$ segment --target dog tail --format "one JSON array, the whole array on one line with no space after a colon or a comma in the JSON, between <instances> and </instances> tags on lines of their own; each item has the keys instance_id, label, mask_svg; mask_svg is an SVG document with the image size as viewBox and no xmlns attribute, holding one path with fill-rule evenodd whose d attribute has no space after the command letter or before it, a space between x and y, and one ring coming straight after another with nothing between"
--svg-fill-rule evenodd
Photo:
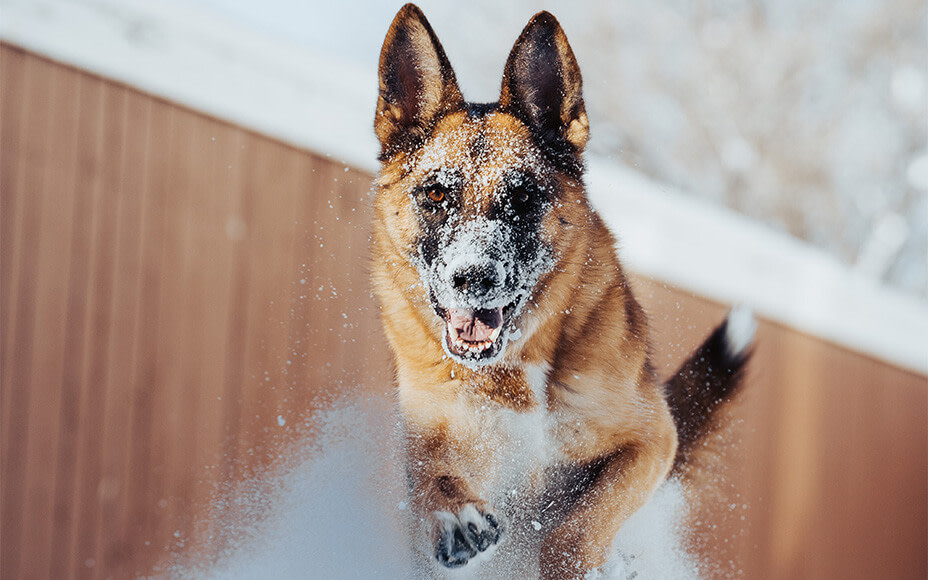
<instances>
[{"instance_id":1,"label":"dog tail","mask_svg":"<svg viewBox=\"0 0 928 580\"><path fill-rule=\"evenodd\" d=\"M752 310L746 307L738 307L731 311L725 321L718 326L666 384L666 395L678 434L678 450L674 462L673 473L678 473L705 438L719 427L719 411L738 394L746 367L752 353L752 344L757 324Z\"/></svg>"}]
</instances>

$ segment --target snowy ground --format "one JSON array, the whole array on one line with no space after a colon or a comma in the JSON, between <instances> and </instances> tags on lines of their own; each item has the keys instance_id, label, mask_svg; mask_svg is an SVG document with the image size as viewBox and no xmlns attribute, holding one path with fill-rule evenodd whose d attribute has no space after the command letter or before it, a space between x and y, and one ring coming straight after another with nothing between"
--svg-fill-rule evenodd
<instances>
[{"instance_id":1,"label":"snowy ground","mask_svg":"<svg viewBox=\"0 0 928 580\"><path fill-rule=\"evenodd\" d=\"M232 489L219 490L216 506L229 508L222 528L235 531L233 539L222 546L218 556L201 557L216 549L209 541L193 548L186 557L169 568L166 577L188 580L250 580L261 578L300 580L308 576L336 580L408 580L421 577L413 567L406 525L406 495L396 439L382 399L340 404L312 419L313 425L321 428L319 437L309 446L291 450L297 458L288 466ZM696 580L699 566L680 546L677 527L685 505L678 484L668 483L623 527L617 539L612 559L601 574L590 576L601 580L625 580L638 577L653 580ZM456 569L447 578L512 579L510 574L492 569L492 560L477 572ZM497 550L507 549L504 542Z\"/></svg>"}]
</instances>

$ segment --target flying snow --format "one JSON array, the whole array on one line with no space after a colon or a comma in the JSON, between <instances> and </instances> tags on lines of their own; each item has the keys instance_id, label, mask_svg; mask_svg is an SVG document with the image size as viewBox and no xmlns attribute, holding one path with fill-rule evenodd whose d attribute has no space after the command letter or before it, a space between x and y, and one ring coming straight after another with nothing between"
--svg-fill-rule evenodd
<instances>
[{"instance_id":1,"label":"flying snow","mask_svg":"<svg viewBox=\"0 0 928 580\"><path fill-rule=\"evenodd\" d=\"M234 501L238 509L219 524L232 538L222 546L201 545L175 559L165 576L182 579L249 580L258 578L356 580L366 579L426 580L416 568L410 543L408 502L395 417L383 411L391 404L382 398L344 403L317 414L312 422L320 427L314 440L292 448L291 455L301 458L287 467L260 477L258 481L239 482L234 489L218 493L217 503ZM618 535L609 564L587 578L599 580L658 579L681 580L698 578L698 564L681 547L678 524L685 510L681 486L669 481L658 490L653 499L629 520ZM493 574L492 561L481 566L479 578L514 577L504 572ZM466 569L449 571L448 578L475 577ZM498 550L507 550L505 541Z\"/></svg>"}]
</instances>

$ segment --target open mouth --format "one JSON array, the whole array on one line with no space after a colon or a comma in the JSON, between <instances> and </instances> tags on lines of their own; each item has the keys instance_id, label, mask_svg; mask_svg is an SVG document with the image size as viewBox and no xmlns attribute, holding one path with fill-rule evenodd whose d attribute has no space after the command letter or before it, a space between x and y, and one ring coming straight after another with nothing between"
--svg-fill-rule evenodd
<instances>
[{"instance_id":1,"label":"open mouth","mask_svg":"<svg viewBox=\"0 0 928 580\"><path fill-rule=\"evenodd\" d=\"M504 332L508 319L515 309L515 302L509 306L485 309L461 308L444 308L436 307L436 312L445 320L445 343L450 354L464 361L477 362L488 362L494 359L501 351L504 341Z\"/></svg>"},{"instance_id":2,"label":"open mouth","mask_svg":"<svg viewBox=\"0 0 928 580\"><path fill-rule=\"evenodd\" d=\"M503 308L487 309L448 308L445 312L447 337L449 349L461 356L469 356L479 355L491 349L501 334L503 318Z\"/></svg>"}]
</instances>

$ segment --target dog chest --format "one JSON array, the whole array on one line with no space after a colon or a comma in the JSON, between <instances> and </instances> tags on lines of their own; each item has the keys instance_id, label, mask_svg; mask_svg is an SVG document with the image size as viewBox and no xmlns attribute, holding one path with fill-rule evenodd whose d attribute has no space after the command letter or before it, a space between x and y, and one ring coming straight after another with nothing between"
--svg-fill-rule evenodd
<instances>
[{"instance_id":1,"label":"dog chest","mask_svg":"<svg viewBox=\"0 0 928 580\"><path fill-rule=\"evenodd\" d=\"M534 395L537 403L531 411L520 412L500 407L491 410L494 438L498 442L495 461L497 468L496 477L492 477L489 482L494 489L488 489L489 495L513 494L537 484L536 480L548 465L557 461L558 455L553 442L553 422L546 405L546 382L549 368L545 365L531 365L526 371L526 377Z\"/></svg>"}]
</instances>

